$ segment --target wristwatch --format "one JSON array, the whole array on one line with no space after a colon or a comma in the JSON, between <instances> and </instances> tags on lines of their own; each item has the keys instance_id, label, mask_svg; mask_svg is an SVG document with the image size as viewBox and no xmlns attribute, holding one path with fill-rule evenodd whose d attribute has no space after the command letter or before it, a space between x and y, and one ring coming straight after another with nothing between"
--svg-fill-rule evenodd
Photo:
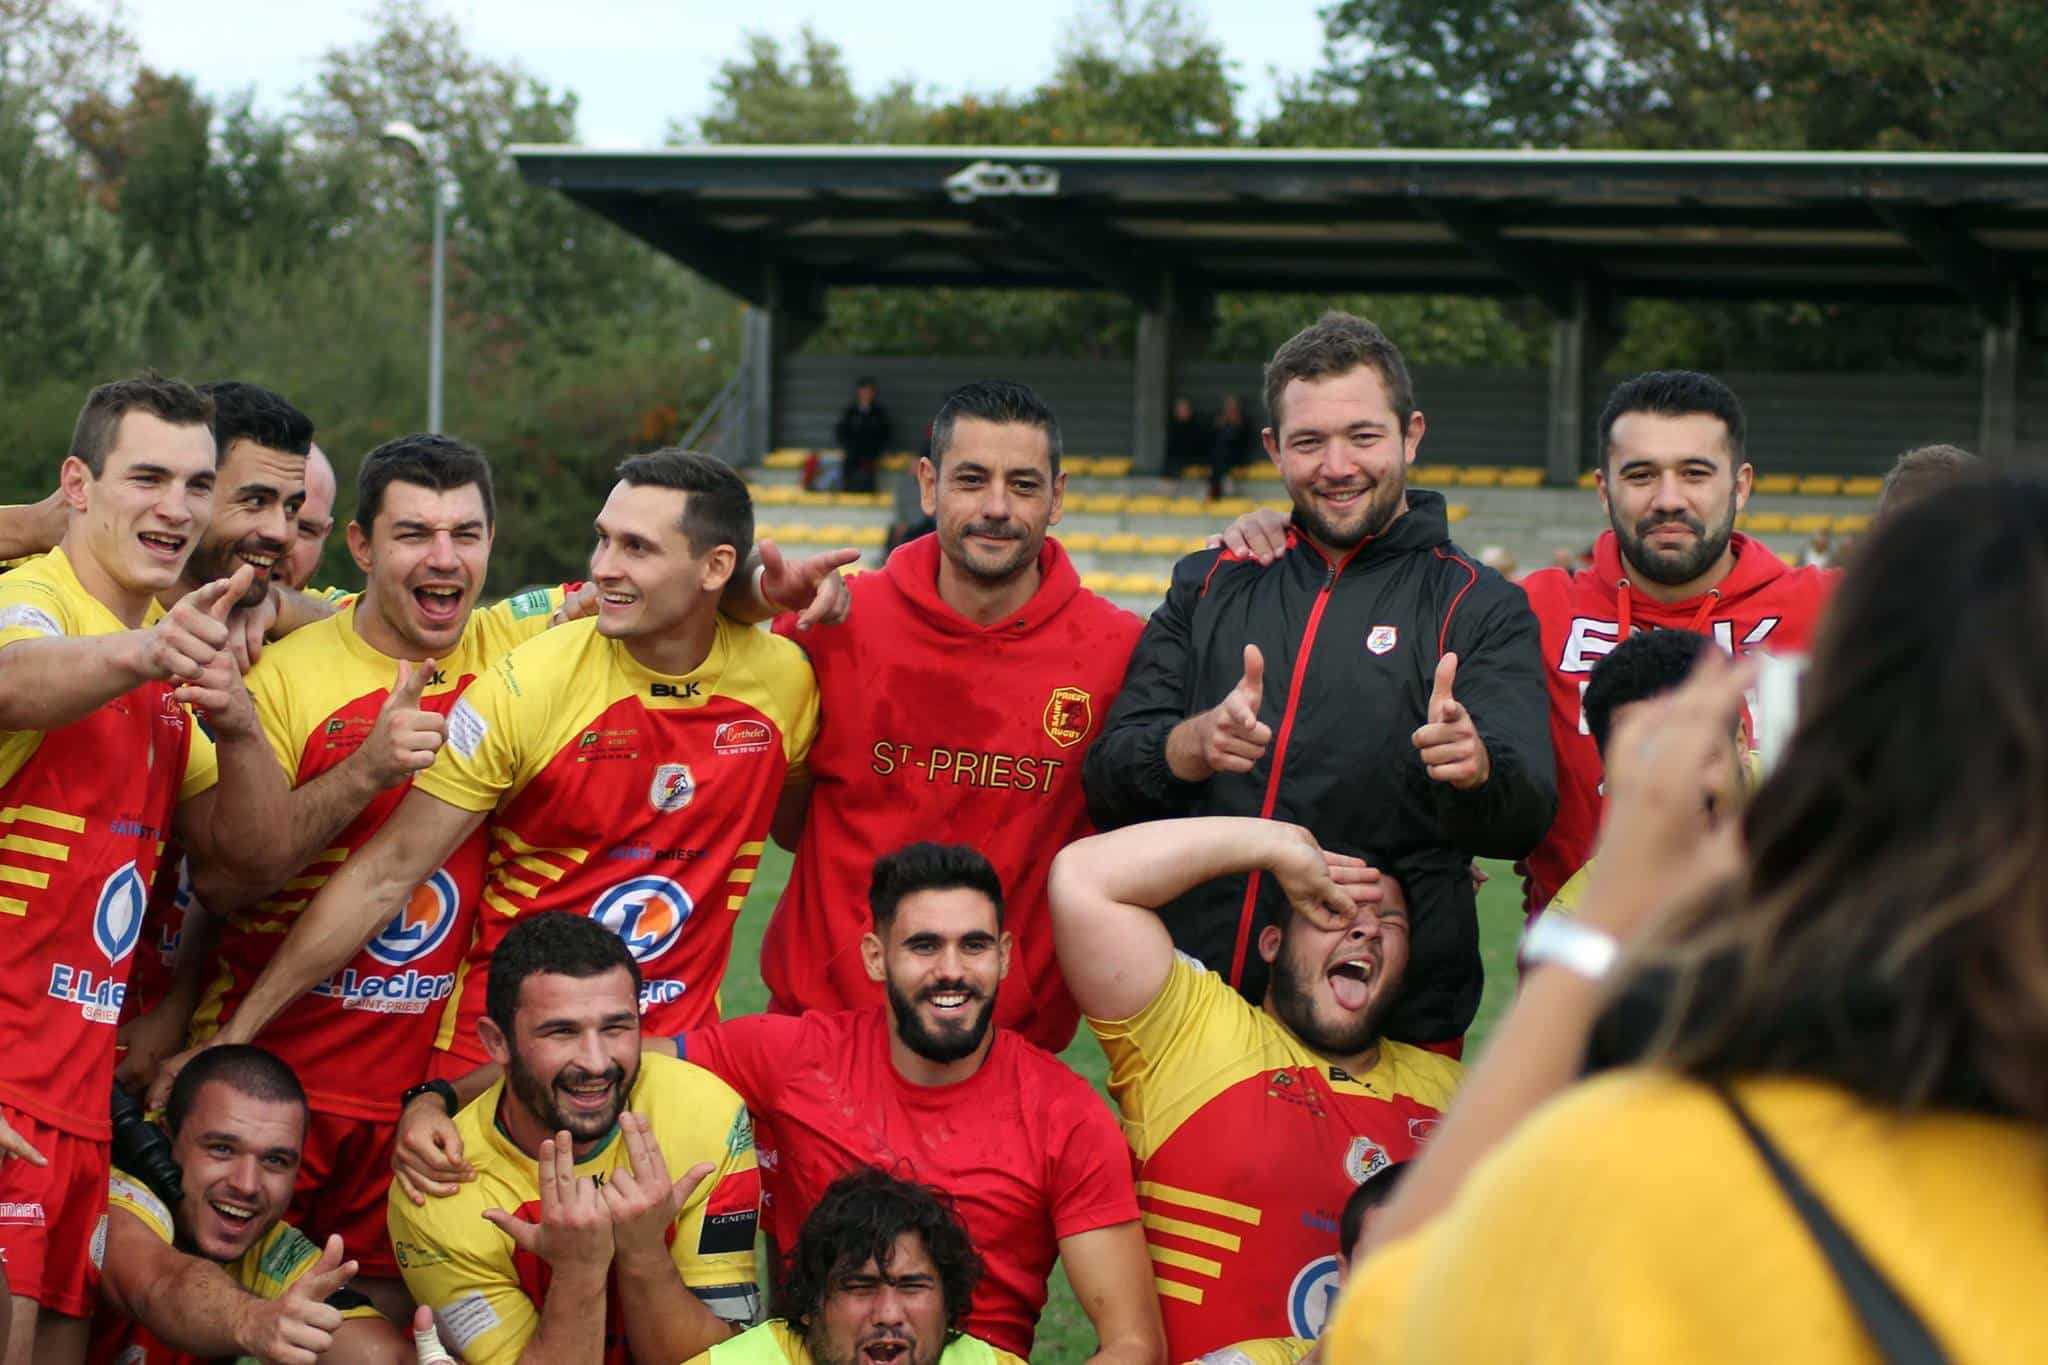
<instances>
[{"instance_id":1,"label":"wristwatch","mask_svg":"<svg viewBox=\"0 0 2048 1365\"><path fill-rule=\"evenodd\" d=\"M429 1093L437 1095L442 1101L450 1118L456 1113L459 1107L457 1095L453 1085L445 1079L429 1079L404 1091L400 1100L401 1113L414 1099Z\"/></svg>"},{"instance_id":2,"label":"wristwatch","mask_svg":"<svg viewBox=\"0 0 2048 1365\"><path fill-rule=\"evenodd\" d=\"M1620 945L1612 935L1564 914L1547 912L1538 917L1523 939L1521 957L1526 966L1548 963L1560 966L1592 981L1600 981L1608 975L1620 953Z\"/></svg>"}]
</instances>

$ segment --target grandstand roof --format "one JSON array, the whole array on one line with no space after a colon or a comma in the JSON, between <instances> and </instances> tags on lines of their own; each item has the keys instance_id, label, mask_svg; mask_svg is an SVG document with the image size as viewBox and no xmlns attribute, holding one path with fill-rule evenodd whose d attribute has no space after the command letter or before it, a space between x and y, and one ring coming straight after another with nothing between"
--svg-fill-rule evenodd
<instances>
[{"instance_id":1,"label":"grandstand roof","mask_svg":"<svg viewBox=\"0 0 2048 1365\"><path fill-rule=\"evenodd\" d=\"M1200 289L1535 294L1562 316L1582 286L1602 296L1733 297L1967 302L1988 319L2009 317L2012 297L2048 284L2048 155L918 147L696 146L632 152L530 144L512 150L527 180L557 189L755 304L839 285L1062 287L1111 289L1148 304L1169 286Z\"/></svg>"}]
</instances>

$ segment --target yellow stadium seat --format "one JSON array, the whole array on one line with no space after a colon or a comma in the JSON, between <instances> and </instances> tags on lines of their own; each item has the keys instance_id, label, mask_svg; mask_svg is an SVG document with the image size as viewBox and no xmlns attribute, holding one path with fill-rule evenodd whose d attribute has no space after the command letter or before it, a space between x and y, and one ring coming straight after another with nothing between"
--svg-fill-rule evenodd
<instances>
[{"instance_id":1,"label":"yellow stadium seat","mask_svg":"<svg viewBox=\"0 0 2048 1365\"><path fill-rule=\"evenodd\" d=\"M1155 495L1137 495L1129 497L1124 510L1129 514L1151 516L1165 515L1170 512L1172 500L1166 497Z\"/></svg>"},{"instance_id":2,"label":"yellow stadium seat","mask_svg":"<svg viewBox=\"0 0 2048 1365\"><path fill-rule=\"evenodd\" d=\"M801 449L782 449L770 453L763 459L763 466L768 469L781 470L789 470L802 469L809 452Z\"/></svg>"},{"instance_id":3,"label":"yellow stadium seat","mask_svg":"<svg viewBox=\"0 0 2048 1365\"><path fill-rule=\"evenodd\" d=\"M1581 473L1576 481L1578 487L1588 489L1597 487L1598 481L1598 471L1589 469Z\"/></svg>"},{"instance_id":4,"label":"yellow stadium seat","mask_svg":"<svg viewBox=\"0 0 2048 1365\"><path fill-rule=\"evenodd\" d=\"M1463 472L1460 466L1441 464L1419 464L1412 467L1409 472L1410 482L1423 487L1447 486L1456 483Z\"/></svg>"},{"instance_id":5,"label":"yellow stadium seat","mask_svg":"<svg viewBox=\"0 0 2048 1365\"><path fill-rule=\"evenodd\" d=\"M1831 529L1833 517L1826 514L1803 514L1789 518L1787 530L1796 533L1809 535Z\"/></svg>"},{"instance_id":6,"label":"yellow stadium seat","mask_svg":"<svg viewBox=\"0 0 2048 1365\"><path fill-rule=\"evenodd\" d=\"M1181 540L1179 553L1183 555L1201 552L1209 547L1207 536L1190 536Z\"/></svg>"},{"instance_id":7,"label":"yellow stadium seat","mask_svg":"<svg viewBox=\"0 0 2048 1365\"><path fill-rule=\"evenodd\" d=\"M1221 519L1226 518L1233 518L1255 509L1259 505L1251 499L1242 497L1229 497L1202 504L1205 514Z\"/></svg>"},{"instance_id":8,"label":"yellow stadium seat","mask_svg":"<svg viewBox=\"0 0 2048 1365\"><path fill-rule=\"evenodd\" d=\"M1768 513L1745 514L1742 520L1744 530L1758 534L1781 533L1789 529L1789 519L1782 514Z\"/></svg>"},{"instance_id":9,"label":"yellow stadium seat","mask_svg":"<svg viewBox=\"0 0 2048 1365\"><path fill-rule=\"evenodd\" d=\"M1789 551L1778 552L1778 556L1783 563L1789 567L1798 568L1800 561L1799 552Z\"/></svg>"},{"instance_id":10,"label":"yellow stadium seat","mask_svg":"<svg viewBox=\"0 0 2048 1365\"><path fill-rule=\"evenodd\" d=\"M1503 471L1497 467L1467 467L1460 473L1458 481L1460 485L1477 487L1498 486L1501 481Z\"/></svg>"},{"instance_id":11,"label":"yellow stadium seat","mask_svg":"<svg viewBox=\"0 0 2048 1365\"><path fill-rule=\"evenodd\" d=\"M1280 482L1279 469L1269 460L1263 460L1238 470L1238 476L1249 482Z\"/></svg>"},{"instance_id":12,"label":"yellow stadium seat","mask_svg":"<svg viewBox=\"0 0 2048 1365\"><path fill-rule=\"evenodd\" d=\"M1128 457L1097 457L1094 461L1094 473L1099 477L1121 478L1130 475L1133 461Z\"/></svg>"},{"instance_id":13,"label":"yellow stadium seat","mask_svg":"<svg viewBox=\"0 0 2048 1365\"><path fill-rule=\"evenodd\" d=\"M791 506L801 504L804 498L804 491L793 485L769 485L752 489L753 500L758 506Z\"/></svg>"},{"instance_id":14,"label":"yellow stadium seat","mask_svg":"<svg viewBox=\"0 0 2048 1365\"><path fill-rule=\"evenodd\" d=\"M1110 554L1130 554L1140 552L1143 539L1134 533L1120 532L1103 537L1098 547L1100 552Z\"/></svg>"},{"instance_id":15,"label":"yellow stadium seat","mask_svg":"<svg viewBox=\"0 0 2048 1365\"><path fill-rule=\"evenodd\" d=\"M1209 465L1190 465L1183 468L1181 472L1182 477L1193 479L1207 479L1211 473Z\"/></svg>"},{"instance_id":16,"label":"yellow stadium seat","mask_svg":"<svg viewBox=\"0 0 2048 1365\"><path fill-rule=\"evenodd\" d=\"M1079 532L1069 535L1060 535L1056 537L1071 552L1093 552L1099 548L1101 538L1098 534L1090 532Z\"/></svg>"},{"instance_id":17,"label":"yellow stadium seat","mask_svg":"<svg viewBox=\"0 0 2048 1365\"><path fill-rule=\"evenodd\" d=\"M1191 497L1177 497L1171 500L1168 513L1175 516L1208 517L1211 513L1210 506L1205 500Z\"/></svg>"},{"instance_id":18,"label":"yellow stadium seat","mask_svg":"<svg viewBox=\"0 0 2048 1365\"><path fill-rule=\"evenodd\" d=\"M902 471L910 468L916 456L909 452L895 452L883 456L879 462L879 467L884 470L891 471Z\"/></svg>"},{"instance_id":19,"label":"yellow stadium seat","mask_svg":"<svg viewBox=\"0 0 2048 1365\"><path fill-rule=\"evenodd\" d=\"M1099 494L1092 497L1092 510L1100 514L1113 515L1122 514L1126 509L1130 498L1122 494Z\"/></svg>"},{"instance_id":20,"label":"yellow stadium seat","mask_svg":"<svg viewBox=\"0 0 2048 1365\"><path fill-rule=\"evenodd\" d=\"M1178 557L1183 553L1184 537L1172 534L1144 536L1142 547L1145 553L1154 555Z\"/></svg>"},{"instance_id":21,"label":"yellow stadium seat","mask_svg":"<svg viewBox=\"0 0 2048 1365\"><path fill-rule=\"evenodd\" d=\"M1291 515L1294 509L1291 500L1269 500L1261 502L1258 506L1279 512L1284 515Z\"/></svg>"},{"instance_id":22,"label":"yellow stadium seat","mask_svg":"<svg viewBox=\"0 0 2048 1365\"><path fill-rule=\"evenodd\" d=\"M1084 587L1093 592L1104 594L1119 591L1115 585L1120 579L1120 575L1100 572L1094 572L1081 575L1081 582Z\"/></svg>"},{"instance_id":23,"label":"yellow stadium seat","mask_svg":"<svg viewBox=\"0 0 2048 1365\"><path fill-rule=\"evenodd\" d=\"M1163 595L1168 585L1168 580L1157 575L1147 574L1126 574L1117 576L1118 590L1128 595Z\"/></svg>"},{"instance_id":24,"label":"yellow stadium seat","mask_svg":"<svg viewBox=\"0 0 2048 1365\"><path fill-rule=\"evenodd\" d=\"M1841 492L1846 495L1861 497L1874 497L1880 495L1883 489L1883 478L1879 476L1858 476L1844 480Z\"/></svg>"},{"instance_id":25,"label":"yellow stadium seat","mask_svg":"<svg viewBox=\"0 0 2048 1365\"><path fill-rule=\"evenodd\" d=\"M1817 475L1800 478L1796 486L1798 492L1805 495L1829 496L1839 494L1842 490L1842 480L1839 476L1827 475Z\"/></svg>"},{"instance_id":26,"label":"yellow stadium seat","mask_svg":"<svg viewBox=\"0 0 2048 1365\"><path fill-rule=\"evenodd\" d=\"M1769 494L1791 494L1797 491L1798 480L1795 476L1782 474L1758 476L1754 482L1754 492Z\"/></svg>"},{"instance_id":27,"label":"yellow stadium seat","mask_svg":"<svg viewBox=\"0 0 2048 1365\"><path fill-rule=\"evenodd\" d=\"M849 533L838 540L841 545L866 548L880 547L886 539L886 528L878 526L860 526L847 528Z\"/></svg>"},{"instance_id":28,"label":"yellow stadium seat","mask_svg":"<svg viewBox=\"0 0 2048 1365\"><path fill-rule=\"evenodd\" d=\"M1063 472L1071 476L1090 477L1095 473L1093 456L1066 454L1062 458L1061 467Z\"/></svg>"},{"instance_id":29,"label":"yellow stadium seat","mask_svg":"<svg viewBox=\"0 0 2048 1365\"><path fill-rule=\"evenodd\" d=\"M1855 514L1834 517L1829 526L1833 532L1845 534L1861 534L1869 529L1872 519L1868 514Z\"/></svg>"},{"instance_id":30,"label":"yellow stadium seat","mask_svg":"<svg viewBox=\"0 0 2048 1365\"><path fill-rule=\"evenodd\" d=\"M1544 481L1544 470L1532 467L1517 467L1503 470L1500 482L1502 487L1517 488L1531 488L1540 487Z\"/></svg>"},{"instance_id":31,"label":"yellow stadium seat","mask_svg":"<svg viewBox=\"0 0 2048 1365\"><path fill-rule=\"evenodd\" d=\"M1465 519L1470 513L1469 505L1458 503L1451 503L1446 506L1446 518L1448 523L1455 524Z\"/></svg>"}]
</instances>

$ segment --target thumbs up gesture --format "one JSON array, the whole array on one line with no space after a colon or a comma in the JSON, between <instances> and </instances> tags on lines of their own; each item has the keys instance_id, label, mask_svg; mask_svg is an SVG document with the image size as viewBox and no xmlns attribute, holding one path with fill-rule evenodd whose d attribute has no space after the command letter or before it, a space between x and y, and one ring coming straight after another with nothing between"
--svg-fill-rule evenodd
<instances>
[{"instance_id":1,"label":"thumbs up gesture","mask_svg":"<svg viewBox=\"0 0 2048 1365\"><path fill-rule=\"evenodd\" d=\"M436 665L433 659L419 662L400 660L396 680L360 753L379 791L395 785L432 764L445 738L446 717L423 708L421 700L425 688L435 675Z\"/></svg>"},{"instance_id":2,"label":"thumbs up gesture","mask_svg":"<svg viewBox=\"0 0 2048 1365\"><path fill-rule=\"evenodd\" d=\"M350 1281L358 1270L357 1262L344 1259L340 1236L329 1237L318 1261L297 1279L274 1301L252 1300L245 1330L238 1334L247 1353L284 1365L315 1365L333 1344L334 1334L343 1321L342 1313L325 1301Z\"/></svg>"},{"instance_id":3,"label":"thumbs up gesture","mask_svg":"<svg viewBox=\"0 0 2048 1365\"><path fill-rule=\"evenodd\" d=\"M1219 772L1249 772L1263 756L1272 739L1272 728L1258 719L1263 697L1263 657L1257 646L1244 646L1242 677L1221 702L1181 723L1170 733L1167 746L1168 763L1175 775L1185 781L1199 781Z\"/></svg>"},{"instance_id":4,"label":"thumbs up gesture","mask_svg":"<svg viewBox=\"0 0 2048 1365\"><path fill-rule=\"evenodd\" d=\"M1413 733L1412 740L1431 779L1463 791L1483 786L1490 776L1490 756L1465 706L1455 700L1453 692L1459 657L1454 653L1445 653L1437 666L1424 724Z\"/></svg>"}]
</instances>

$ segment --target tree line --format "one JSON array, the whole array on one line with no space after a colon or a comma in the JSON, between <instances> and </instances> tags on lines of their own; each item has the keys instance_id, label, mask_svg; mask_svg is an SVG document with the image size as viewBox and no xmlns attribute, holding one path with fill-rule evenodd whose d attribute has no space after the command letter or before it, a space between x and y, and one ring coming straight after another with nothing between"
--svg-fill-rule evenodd
<instances>
[{"instance_id":1,"label":"tree line","mask_svg":"<svg viewBox=\"0 0 2048 1365\"><path fill-rule=\"evenodd\" d=\"M424 323L430 204L427 178L377 143L385 121L405 118L444 139L451 176L447 425L497 456L510 537L499 547L501 584L573 573L585 547L588 494L622 453L673 438L731 372L740 310L731 298L554 193L526 185L503 152L511 142L575 142L577 100L526 70L479 56L455 22L422 0L382 0L369 39L325 53L313 81L276 112L200 92L188 76L154 67L117 20L81 0L0 0L0 402L8 416L0 498L19 499L47 487L85 386L147 363L197 379L232 375L274 385L312 413L346 480L366 449L425 420ZM1183 0L1083 0L1046 80L1029 89L938 94L906 78L863 96L829 34L753 35L720 67L707 113L667 129L669 142L1273 146L1523 146L2030 151L2047 149L2048 7L1979 0L1341 0L1323 9L1324 40L1261 118L1243 119L1241 71ZM1962 310L1775 304L1691 306L1640 300L1627 306L1614 364L1814 369L1961 369L1973 362L1975 327ZM1128 355L1135 323L1128 303L1108 294L835 290L809 349L834 352ZM1542 364L1546 319L1530 301L1224 295L1209 357L1251 361L1333 301L1377 316L1421 364Z\"/></svg>"}]
</instances>

